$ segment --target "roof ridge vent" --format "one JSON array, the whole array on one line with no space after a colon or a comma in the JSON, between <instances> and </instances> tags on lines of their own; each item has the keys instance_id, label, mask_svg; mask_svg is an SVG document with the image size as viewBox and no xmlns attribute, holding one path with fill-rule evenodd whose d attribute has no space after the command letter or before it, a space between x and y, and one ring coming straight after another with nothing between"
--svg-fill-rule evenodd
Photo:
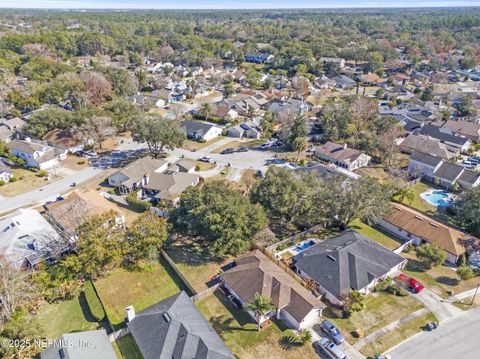
<instances>
[{"instance_id":1,"label":"roof ridge vent","mask_svg":"<svg viewBox=\"0 0 480 359\"><path fill-rule=\"evenodd\" d=\"M428 223L434 227L438 227L437 228L439 227L436 223L430 222Z\"/></svg>"},{"instance_id":2,"label":"roof ridge vent","mask_svg":"<svg viewBox=\"0 0 480 359\"><path fill-rule=\"evenodd\" d=\"M164 312L166 313L162 313L164 314L162 315L165 321L168 323L171 321L171 318L168 312Z\"/></svg>"},{"instance_id":3,"label":"roof ridge vent","mask_svg":"<svg viewBox=\"0 0 480 359\"><path fill-rule=\"evenodd\" d=\"M423 218L418 215L415 215L415 218L419 220L423 220Z\"/></svg>"},{"instance_id":4,"label":"roof ridge vent","mask_svg":"<svg viewBox=\"0 0 480 359\"><path fill-rule=\"evenodd\" d=\"M327 255L328 258L333 261L336 261L335 257L334 257L331 255Z\"/></svg>"}]
</instances>

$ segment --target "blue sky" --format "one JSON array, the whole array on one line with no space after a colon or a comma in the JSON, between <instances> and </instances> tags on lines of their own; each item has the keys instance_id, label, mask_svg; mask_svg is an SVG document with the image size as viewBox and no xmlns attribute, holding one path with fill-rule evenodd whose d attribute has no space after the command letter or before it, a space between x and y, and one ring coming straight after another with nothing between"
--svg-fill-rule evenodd
<instances>
[{"instance_id":1,"label":"blue sky","mask_svg":"<svg viewBox=\"0 0 480 359\"><path fill-rule=\"evenodd\" d=\"M9 0L0 0L0 7L33 8L109 8L142 9L237 9L241 8L245 9L274 8L340 8L363 7L442 7L471 6L480 6L480 0L392 0L388 1L376 0L304 0L191 0L172 1L174 0L17 0L13 1Z\"/></svg>"}]
</instances>

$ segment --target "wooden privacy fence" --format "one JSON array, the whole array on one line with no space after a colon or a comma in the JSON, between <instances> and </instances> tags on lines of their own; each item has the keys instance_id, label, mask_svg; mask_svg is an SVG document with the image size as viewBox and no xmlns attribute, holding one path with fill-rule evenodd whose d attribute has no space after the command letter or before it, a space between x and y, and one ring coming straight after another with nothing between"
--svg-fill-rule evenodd
<instances>
[{"instance_id":1,"label":"wooden privacy fence","mask_svg":"<svg viewBox=\"0 0 480 359\"><path fill-rule=\"evenodd\" d=\"M189 282L183 274L177 267L173 260L167 254L164 249L161 249L160 252L163 257L170 265L176 273L184 283L185 285L193 295L199 294L197 292Z\"/></svg>"}]
</instances>

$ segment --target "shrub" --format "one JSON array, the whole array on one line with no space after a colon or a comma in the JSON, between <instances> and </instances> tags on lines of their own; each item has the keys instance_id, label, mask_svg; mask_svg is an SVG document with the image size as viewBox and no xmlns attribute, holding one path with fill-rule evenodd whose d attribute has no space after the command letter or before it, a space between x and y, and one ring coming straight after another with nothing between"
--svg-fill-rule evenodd
<instances>
[{"instance_id":1,"label":"shrub","mask_svg":"<svg viewBox=\"0 0 480 359\"><path fill-rule=\"evenodd\" d=\"M4 184L7 183L3 180L0 180L0 186L6 185Z\"/></svg>"},{"instance_id":2,"label":"shrub","mask_svg":"<svg viewBox=\"0 0 480 359\"><path fill-rule=\"evenodd\" d=\"M151 205L148 201L140 200L138 197L138 191L131 193L127 195L126 200L128 204L132 207L132 209L138 212L144 212L149 209Z\"/></svg>"},{"instance_id":3,"label":"shrub","mask_svg":"<svg viewBox=\"0 0 480 359\"><path fill-rule=\"evenodd\" d=\"M86 163L86 161L85 160L81 160L77 162L78 165L82 165Z\"/></svg>"},{"instance_id":4,"label":"shrub","mask_svg":"<svg viewBox=\"0 0 480 359\"><path fill-rule=\"evenodd\" d=\"M39 171L36 175L38 177L45 177L48 173L47 171L43 170Z\"/></svg>"},{"instance_id":5,"label":"shrub","mask_svg":"<svg viewBox=\"0 0 480 359\"><path fill-rule=\"evenodd\" d=\"M13 175L10 179L10 182L16 182L17 180L18 179L14 176Z\"/></svg>"},{"instance_id":6,"label":"shrub","mask_svg":"<svg viewBox=\"0 0 480 359\"><path fill-rule=\"evenodd\" d=\"M460 278L460 279L465 281L470 279L474 277L475 274L474 273L471 267L461 267L457 269L457 274Z\"/></svg>"},{"instance_id":7,"label":"shrub","mask_svg":"<svg viewBox=\"0 0 480 359\"><path fill-rule=\"evenodd\" d=\"M35 173L39 171L38 168L33 167L29 167L28 170Z\"/></svg>"},{"instance_id":8,"label":"shrub","mask_svg":"<svg viewBox=\"0 0 480 359\"><path fill-rule=\"evenodd\" d=\"M351 335L356 338L362 338L365 334L365 332L361 329L354 329L356 330L352 331Z\"/></svg>"},{"instance_id":9,"label":"shrub","mask_svg":"<svg viewBox=\"0 0 480 359\"><path fill-rule=\"evenodd\" d=\"M195 169L195 171L198 171L196 172L200 171L201 167L200 169L200 165L196 164Z\"/></svg>"},{"instance_id":10,"label":"shrub","mask_svg":"<svg viewBox=\"0 0 480 359\"><path fill-rule=\"evenodd\" d=\"M465 254L463 254L458 258L457 265L458 267L462 267L466 266L466 262L467 263Z\"/></svg>"},{"instance_id":11,"label":"shrub","mask_svg":"<svg viewBox=\"0 0 480 359\"><path fill-rule=\"evenodd\" d=\"M386 279L378 283L374 288L375 292L380 292L386 290L386 288L390 286L392 282L392 279L389 277L386 278Z\"/></svg>"},{"instance_id":12,"label":"shrub","mask_svg":"<svg viewBox=\"0 0 480 359\"><path fill-rule=\"evenodd\" d=\"M405 253L409 253L413 251L414 249L414 247L412 243L410 243L404 248L403 252Z\"/></svg>"}]
</instances>

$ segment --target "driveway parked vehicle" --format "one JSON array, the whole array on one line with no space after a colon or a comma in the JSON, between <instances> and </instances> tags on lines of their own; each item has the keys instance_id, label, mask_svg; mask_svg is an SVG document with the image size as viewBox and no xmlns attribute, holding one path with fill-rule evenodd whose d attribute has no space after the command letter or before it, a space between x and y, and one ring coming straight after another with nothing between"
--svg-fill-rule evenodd
<instances>
[{"instance_id":1,"label":"driveway parked vehicle","mask_svg":"<svg viewBox=\"0 0 480 359\"><path fill-rule=\"evenodd\" d=\"M248 147L242 146L243 147L239 147L236 152L247 152L249 151Z\"/></svg>"},{"instance_id":2,"label":"driveway parked vehicle","mask_svg":"<svg viewBox=\"0 0 480 359\"><path fill-rule=\"evenodd\" d=\"M336 326L328 320L324 320L320 325L321 330L330 337L331 337L335 344L339 344L343 342L344 342L344 337Z\"/></svg>"},{"instance_id":3,"label":"driveway parked vehicle","mask_svg":"<svg viewBox=\"0 0 480 359\"><path fill-rule=\"evenodd\" d=\"M209 163L213 163L213 161L211 157L209 156L203 156L198 159L199 161Z\"/></svg>"},{"instance_id":4,"label":"driveway parked vehicle","mask_svg":"<svg viewBox=\"0 0 480 359\"><path fill-rule=\"evenodd\" d=\"M418 293L422 291L424 287L420 282L413 278L402 273L394 279L396 281L401 284L408 290L414 293Z\"/></svg>"},{"instance_id":5,"label":"driveway parked vehicle","mask_svg":"<svg viewBox=\"0 0 480 359\"><path fill-rule=\"evenodd\" d=\"M228 148L224 149L221 153L222 154L231 154L235 152L236 151L232 148Z\"/></svg>"},{"instance_id":6,"label":"driveway parked vehicle","mask_svg":"<svg viewBox=\"0 0 480 359\"><path fill-rule=\"evenodd\" d=\"M346 354L329 339L327 338L322 338L316 343L321 351L326 354L328 358L333 359L347 359Z\"/></svg>"}]
</instances>

